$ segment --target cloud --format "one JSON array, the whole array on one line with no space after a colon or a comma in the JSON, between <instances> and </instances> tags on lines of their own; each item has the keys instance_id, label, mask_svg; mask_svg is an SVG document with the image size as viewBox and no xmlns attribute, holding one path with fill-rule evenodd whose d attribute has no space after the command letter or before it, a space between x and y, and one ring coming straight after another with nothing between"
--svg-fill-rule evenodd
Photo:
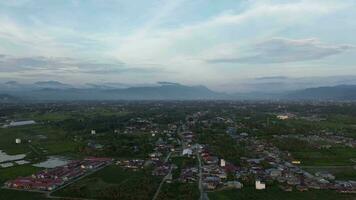
<instances>
[{"instance_id":1,"label":"cloud","mask_svg":"<svg viewBox=\"0 0 356 200\"><path fill-rule=\"evenodd\" d=\"M257 53L254 55L242 57L233 57L219 58L208 60L209 63L247 63L254 64L277 63L283 63L305 61L321 59L330 56L342 53L355 47L351 45L329 45L321 42L317 39L295 39L297 40L282 38L272 38L256 45L250 50Z\"/></svg>"},{"instance_id":2,"label":"cloud","mask_svg":"<svg viewBox=\"0 0 356 200\"><path fill-rule=\"evenodd\" d=\"M268 76L264 77L260 77L254 78L257 80L281 80L288 79L288 77L284 76Z\"/></svg>"},{"instance_id":3,"label":"cloud","mask_svg":"<svg viewBox=\"0 0 356 200\"><path fill-rule=\"evenodd\" d=\"M63 57L13 57L5 55L0 56L0 72L19 72L23 73L30 72L41 72L64 73L76 73L78 74L83 73L104 75L107 74L135 73L139 74L146 73L153 73L161 71L159 68L151 67L150 68L146 67L142 68L129 66L125 63L116 61L114 62L104 62L85 60Z\"/></svg>"},{"instance_id":4,"label":"cloud","mask_svg":"<svg viewBox=\"0 0 356 200\"><path fill-rule=\"evenodd\" d=\"M234 68L225 63L282 63L305 59L317 59L314 53L308 58L299 55L295 58L289 57L292 52L285 52L272 58L263 47L269 44L253 45L266 38L283 37L291 37L306 38L318 36L321 41L356 43L351 34L354 32L354 12L350 12L356 3L352 0L337 1L333 0L312 0L282 1L278 0L244 1L220 1L208 3L204 0L192 1L181 0L140 2L139 0L127 1L111 1L104 3L100 1L75 1L58 4L43 2L41 13L35 1L21 0L20 7L8 6L0 6L0 54L16 55L17 58L0 59L0 72L8 71L0 74L0 78L11 76L25 78L32 76L44 77L60 75L70 81L84 82L88 79L93 80L103 79L105 81L152 82L167 79L188 84L214 84L246 77L269 76L277 73L279 69L283 69L283 64L271 66L266 74L256 67L247 65ZM347 51L332 45L319 44L323 50L318 53L319 59ZM295 68L290 67L281 74L286 76L297 73L304 73L305 63L295 63ZM344 62L353 63L353 58L346 54L345 59L327 64L341 66ZM207 65L205 61L223 63L219 69L213 65ZM68 60L58 57L71 57L76 59ZM319 68L327 69L323 64ZM314 68L316 74L321 72ZM327 24L319 23L327 20ZM307 51L315 51L314 47ZM315 43L309 46L319 46ZM294 46L285 42L287 46ZM328 46L332 49L325 50ZM109 61L115 59L120 61Z\"/></svg>"}]
</instances>

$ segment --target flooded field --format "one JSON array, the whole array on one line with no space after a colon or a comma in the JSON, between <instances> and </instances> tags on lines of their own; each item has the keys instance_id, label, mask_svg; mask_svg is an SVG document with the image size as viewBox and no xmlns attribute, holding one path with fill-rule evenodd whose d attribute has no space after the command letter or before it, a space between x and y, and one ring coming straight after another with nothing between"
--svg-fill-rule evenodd
<instances>
[{"instance_id":1,"label":"flooded field","mask_svg":"<svg viewBox=\"0 0 356 200\"><path fill-rule=\"evenodd\" d=\"M50 156L46 161L32 165L36 167L47 168L53 168L67 164L70 161L67 158L59 156Z\"/></svg>"},{"instance_id":2,"label":"flooded field","mask_svg":"<svg viewBox=\"0 0 356 200\"><path fill-rule=\"evenodd\" d=\"M5 162L13 161L17 160L21 160L21 159L25 158L26 154L9 155L5 152L4 153L1 149L0 152L0 163Z\"/></svg>"}]
</instances>

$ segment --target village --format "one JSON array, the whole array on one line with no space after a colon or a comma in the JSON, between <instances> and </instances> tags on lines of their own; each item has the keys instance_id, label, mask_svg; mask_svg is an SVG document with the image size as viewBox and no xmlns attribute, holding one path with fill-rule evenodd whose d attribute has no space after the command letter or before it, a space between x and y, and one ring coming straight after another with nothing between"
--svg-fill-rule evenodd
<instances>
[{"instance_id":1,"label":"village","mask_svg":"<svg viewBox=\"0 0 356 200\"><path fill-rule=\"evenodd\" d=\"M111 164L112 159L108 158L96 158L92 157L90 158L86 158L82 160L71 161L71 162L63 166L59 166L52 169L47 169L39 172L27 177L19 177L14 180L10 180L5 183L5 187L9 189L14 189L32 191L44 192L48 191L53 191L62 187L76 180L96 171L101 169L106 166Z\"/></svg>"},{"instance_id":2,"label":"village","mask_svg":"<svg viewBox=\"0 0 356 200\"><path fill-rule=\"evenodd\" d=\"M3 183L3 189L19 191L25 191L45 193L52 197L61 197L63 191L76 191L91 177L112 170L122 175L127 174L144 174L153 182L150 194L153 200L164 199L168 189L172 187L184 188L193 196L206 200L215 194L227 191L242 191L246 190L265 191L275 188L286 193L295 192L306 193L318 190L323 191L332 191L342 194L356 194L356 183L354 179L340 178L339 174L329 171L333 166L322 168L314 167L312 161L298 154L299 145L307 151L331 151L335 149L356 149L356 140L348 135L326 130L301 134L286 134L283 129L280 134L262 135L263 131L274 125L298 118L297 114L286 114L282 115L277 112L270 112L267 117L257 122L250 116L233 117L228 113L206 109L196 109L195 111L184 115L178 120L162 123L163 115L159 114L147 117L127 117L122 125L113 128L106 132L99 128L91 125L84 131L72 136L71 143L79 144L77 150L81 157L71 159L67 156L59 157L53 156L47 151L51 148L42 148L39 144L49 141L52 136L41 133L25 137L17 135L11 139L11 143L17 147L39 150L38 156L42 159L21 154L0 162L2 169L15 169L21 166L31 166L37 170L33 173L8 179ZM3 130L10 131L17 128L24 129L31 126L40 127L44 126L45 122L33 119L26 121L7 121L8 125L3 125ZM355 160L351 158L341 162L340 167L354 167ZM52 168L40 163L51 162L51 158L57 162ZM237 108L243 110L252 109L245 105ZM188 191L184 185L191 187ZM101 181L99 177L93 180Z\"/></svg>"}]
</instances>

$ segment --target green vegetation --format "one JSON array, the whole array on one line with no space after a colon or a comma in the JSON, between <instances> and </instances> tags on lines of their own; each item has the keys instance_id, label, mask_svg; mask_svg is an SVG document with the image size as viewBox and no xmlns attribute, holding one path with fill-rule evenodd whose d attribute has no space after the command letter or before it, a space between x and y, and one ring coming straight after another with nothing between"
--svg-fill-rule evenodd
<instances>
[{"instance_id":1,"label":"green vegetation","mask_svg":"<svg viewBox=\"0 0 356 200\"><path fill-rule=\"evenodd\" d=\"M173 157L171 158L173 165L174 163L177 167L178 168L174 170L172 174L173 178L174 179L178 179L180 176L181 171L183 168L192 167L197 167L198 163L197 159L196 158L180 157Z\"/></svg>"},{"instance_id":2,"label":"green vegetation","mask_svg":"<svg viewBox=\"0 0 356 200\"><path fill-rule=\"evenodd\" d=\"M226 190L215 192L208 193L210 200L231 200L235 199L244 200L285 200L283 199L292 200L336 200L334 199L343 200L352 200L356 197L352 194L341 194L334 191L324 190L314 190L303 192L296 191L288 192L284 192L280 189L275 186L265 190L256 190L252 187L245 187L240 190Z\"/></svg>"},{"instance_id":3,"label":"green vegetation","mask_svg":"<svg viewBox=\"0 0 356 200\"><path fill-rule=\"evenodd\" d=\"M259 139L270 142L282 150L290 152L294 158L302 161L301 167L310 172L325 171L332 173L339 180L356 180L356 171L352 159L356 159L356 149L347 147L343 144L333 145L328 149L319 148L324 142L309 143L298 139L277 139L271 136L290 134L321 135L328 132L341 136L356 138L356 104L313 104L285 103L205 102L194 102L77 102L0 106L0 124L11 120L35 120L38 124L0 129L0 149L9 154L27 154L26 158L31 164L0 169L0 183L21 176L27 176L42 169L31 166L33 164L45 160L47 156L58 155L75 159L89 156L110 157L120 159L146 159L148 154L154 151L155 143L160 137L165 141L173 137L170 143L174 149L179 145L175 141L176 133L168 133L168 127L179 126L178 132L182 130L181 125L187 120L193 123L185 128L196 133L198 143L205 144L213 154L240 166L240 157L255 157L248 150L252 142L244 140L237 143L226 132L227 127L235 127L238 134L244 132ZM152 177L150 168L137 171L128 170L112 165L55 192L55 196L106 200L115 199L151 199L163 177ZM328 190L320 190L304 192L283 192L276 185L263 191L258 191L246 184L242 190L225 190L208 193L211 200L238 199L283 199L298 200L315 199L332 200L336 199L345 200L352 199L352 195L341 194ZM173 173L173 183L164 183L158 197L161 200L180 200L199 199L198 183L181 183L177 180L183 168L197 166L197 158L178 157L173 153L170 161L178 167ZM41 194L7 190L0 190L0 199L45 199ZM285 112L294 114L295 118L284 120L277 119L276 115ZM264 168L271 168L270 164L266 161L261 164ZM22 138L22 144L15 144L15 138ZM234 174L228 174L228 180L235 180ZM96 129L96 135L89 134L92 129ZM151 135L151 130L157 131L156 137ZM193 116L199 111L199 117ZM216 120L219 116L224 120ZM255 180L251 176L251 184Z\"/></svg>"},{"instance_id":4,"label":"green vegetation","mask_svg":"<svg viewBox=\"0 0 356 200\"><path fill-rule=\"evenodd\" d=\"M157 199L160 200L194 200L199 199L200 194L197 183L184 183L175 182L171 183L165 183L163 186Z\"/></svg>"},{"instance_id":5,"label":"green vegetation","mask_svg":"<svg viewBox=\"0 0 356 200\"><path fill-rule=\"evenodd\" d=\"M238 144L228 135L222 131L208 130L203 130L199 135L199 143L206 144L208 145L212 152L216 153L216 155L218 155L231 162L238 165L240 162L240 157L244 156L246 154L245 150L242 146Z\"/></svg>"},{"instance_id":6,"label":"green vegetation","mask_svg":"<svg viewBox=\"0 0 356 200\"><path fill-rule=\"evenodd\" d=\"M3 200L15 200L19 199L34 200L47 200L49 199L45 198L44 194L31 192L19 191L4 189L0 189L0 199Z\"/></svg>"},{"instance_id":7,"label":"green vegetation","mask_svg":"<svg viewBox=\"0 0 356 200\"><path fill-rule=\"evenodd\" d=\"M138 171L133 171L125 170L117 166L109 166L61 190L54 193L53 196L70 197L86 198L103 199L118 199L122 200L131 199L151 199L158 186L160 180L156 177L151 177L150 171L146 170Z\"/></svg>"},{"instance_id":8,"label":"green vegetation","mask_svg":"<svg viewBox=\"0 0 356 200\"><path fill-rule=\"evenodd\" d=\"M291 153L294 158L301 161L302 165L313 166L350 166L354 164L351 159L356 159L356 149L354 148L338 146L335 146L328 149L318 148L304 141L296 139L284 139L282 140L273 140L273 142L279 149L287 151Z\"/></svg>"},{"instance_id":9,"label":"green vegetation","mask_svg":"<svg viewBox=\"0 0 356 200\"><path fill-rule=\"evenodd\" d=\"M2 184L7 181L15 178L21 176L28 176L32 174L41 170L41 168L33 167L33 166L29 164L24 164L26 165L20 165L12 167L6 168L0 168L0 183Z\"/></svg>"},{"instance_id":10,"label":"green vegetation","mask_svg":"<svg viewBox=\"0 0 356 200\"><path fill-rule=\"evenodd\" d=\"M302 168L309 172L314 174L316 172L321 172L325 171L330 173L334 175L335 176L337 180L352 180L356 181L356 169L352 166L325 166L321 167L315 166L316 167L311 166L313 167L304 167Z\"/></svg>"}]
</instances>

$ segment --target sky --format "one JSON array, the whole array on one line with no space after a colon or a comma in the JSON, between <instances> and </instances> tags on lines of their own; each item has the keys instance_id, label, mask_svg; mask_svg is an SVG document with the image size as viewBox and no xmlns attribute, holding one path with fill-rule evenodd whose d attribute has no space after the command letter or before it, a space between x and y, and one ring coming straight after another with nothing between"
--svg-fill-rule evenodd
<instances>
[{"instance_id":1,"label":"sky","mask_svg":"<svg viewBox=\"0 0 356 200\"><path fill-rule=\"evenodd\" d=\"M346 76L356 76L356 0L202 0L23 0L0 0L0 79L5 81L12 80L27 82L54 80L72 84L101 83L150 84L160 81L176 82L189 85L204 85L216 90L225 91L244 90L244 83L248 80L292 79L339 76L341 80Z\"/></svg>"}]
</instances>

